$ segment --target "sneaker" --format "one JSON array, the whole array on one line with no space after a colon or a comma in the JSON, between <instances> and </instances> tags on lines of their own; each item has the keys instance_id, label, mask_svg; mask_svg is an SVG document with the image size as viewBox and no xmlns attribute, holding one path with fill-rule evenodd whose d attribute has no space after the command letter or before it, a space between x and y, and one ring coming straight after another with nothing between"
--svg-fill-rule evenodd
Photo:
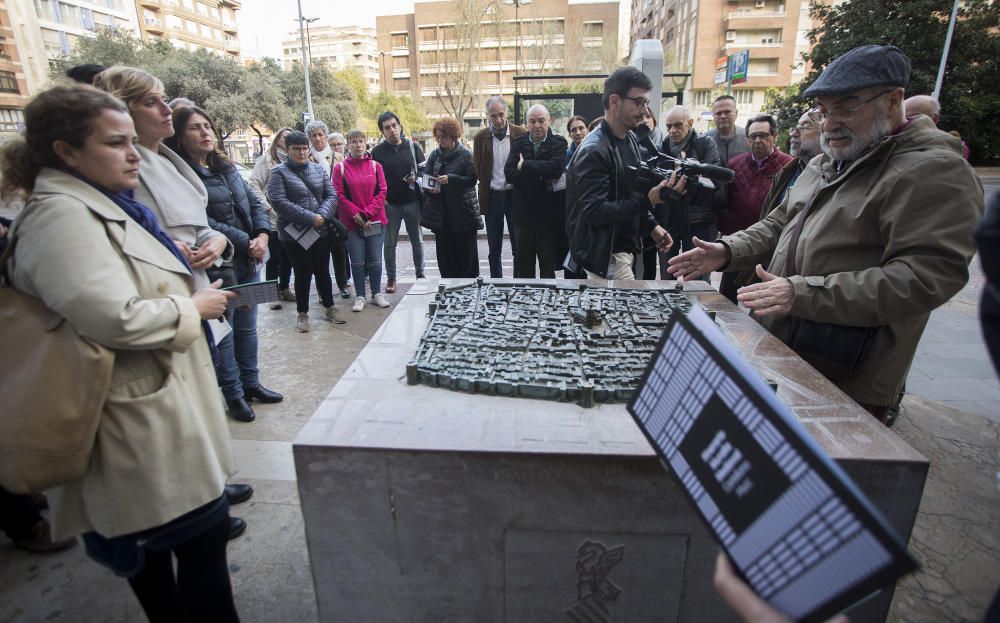
<instances>
[{"instance_id":1,"label":"sneaker","mask_svg":"<svg viewBox=\"0 0 1000 623\"><path fill-rule=\"evenodd\" d=\"M343 324L347 321L340 317L335 306L332 305L326 308L325 317L326 320L336 324Z\"/></svg>"},{"instance_id":2,"label":"sneaker","mask_svg":"<svg viewBox=\"0 0 1000 623\"><path fill-rule=\"evenodd\" d=\"M387 282L385 289L386 294L391 294L395 293L397 289L396 280L395 278L389 278Z\"/></svg>"},{"instance_id":3,"label":"sneaker","mask_svg":"<svg viewBox=\"0 0 1000 623\"><path fill-rule=\"evenodd\" d=\"M377 293L373 295L373 302L375 306L382 308L386 308L390 306L390 304L382 293Z\"/></svg>"},{"instance_id":4,"label":"sneaker","mask_svg":"<svg viewBox=\"0 0 1000 623\"><path fill-rule=\"evenodd\" d=\"M415 274L417 279L422 279L426 278L425 273L421 272L419 272Z\"/></svg>"},{"instance_id":5,"label":"sneaker","mask_svg":"<svg viewBox=\"0 0 1000 623\"><path fill-rule=\"evenodd\" d=\"M339 290L341 298L345 299L349 299L351 295L347 287L341 287L343 288L339 288Z\"/></svg>"},{"instance_id":6,"label":"sneaker","mask_svg":"<svg viewBox=\"0 0 1000 623\"><path fill-rule=\"evenodd\" d=\"M365 305L365 299L362 297L356 297L352 309L353 312L360 312L364 309Z\"/></svg>"},{"instance_id":7,"label":"sneaker","mask_svg":"<svg viewBox=\"0 0 1000 623\"><path fill-rule=\"evenodd\" d=\"M279 310L283 307L281 302L275 302L270 305L270 309L273 310Z\"/></svg>"},{"instance_id":8,"label":"sneaker","mask_svg":"<svg viewBox=\"0 0 1000 623\"><path fill-rule=\"evenodd\" d=\"M304 333L309 331L308 313L298 313L297 318L296 330L301 333Z\"/></svg>"},{"instance_id":9,"label":"sneaker","mask_svg":"<svg viewBox=\"0 0 1000 623\"><path fill-rule=\"evenodd\" d=\"M290 288L285 288L281 293L281 300L295 303L296 299L294 294Z\"/></svg>"}]
</instances>

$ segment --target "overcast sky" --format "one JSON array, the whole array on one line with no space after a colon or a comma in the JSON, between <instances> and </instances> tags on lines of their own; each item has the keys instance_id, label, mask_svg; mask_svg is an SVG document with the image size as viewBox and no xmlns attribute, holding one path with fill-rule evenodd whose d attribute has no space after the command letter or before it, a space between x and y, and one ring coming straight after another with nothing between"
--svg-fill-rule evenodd
<instances>
[{"instance_id":1,"label":"overcast sky","mask_svg":"<svg viewBox=\"0 0 1000 623\"><path fill-rule=\"evenodd\" d=\"M252 56L264 56L281 57L281 42L289 33L298 29L296 0L242 0L242 7L238 14L240 41L243 53ZM320 17L318 25L354 25L375 27L375 16L413 12L414 0L301 0L303 17ZM604 1L608 0L571 0L572 4Z\"/></svg>"}]
</instances>

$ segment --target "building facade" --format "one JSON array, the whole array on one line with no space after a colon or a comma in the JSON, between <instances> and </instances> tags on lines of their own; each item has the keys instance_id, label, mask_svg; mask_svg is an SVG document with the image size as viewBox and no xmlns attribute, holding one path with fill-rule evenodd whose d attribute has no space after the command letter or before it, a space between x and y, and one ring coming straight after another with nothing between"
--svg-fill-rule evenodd
<instances>
[{"instance_id":1,"label":"building facade","mask_svg":"<svg viewBox=\"0 0 1000 623\"><path fill-rule=\"evenodd\" d=\"M4 22L3 26L11 26L28 90L32 94L42 89L48 82L49 61L70 53L80 38L93 36L99 28L124 29L137 32L136 9L133 0L6 0L7 14L11 21Z\"/></svg>"},{"instance_id":2,"label":"building facade","mask_svg":"<svg viewBox=\"0 0 1000 623\"><path fill-rule=\"evenodd\" d=\"M375 29L351 26L338 27L310 25L307 31L307 55L315 62L325 62L334 69L357 68L364 76L367 88L370 93L378 93L380 89L380 64ZM293 63L302 61L301 40L300 31L290 32L282 44L282 62L286 71Z\"/></svg>"},{"instance_id":3,"label":"building facade","mask_svg":"<svg viewBox=\"0 0 1000 623\"><path fill-rule=\"evenodd\" d=\"M632 0L630 35L632 43L640 39L657 39L664 43L666 70L692 74L685 88L685 101L699 120L699 127L707 128L711 103L719 95L726 93L727 85L723 77L726 56L742 51L750 51L746 83L732 85L731 92L739 108L739 117L744 120L761 111L765 101L765 90L772 87L787 87L804 79L808 68L801 55L809 49L807 34L812 27L808 0Z\"/></svg>"},{"instance_id":4,"label":"building facade","mask_svg":"<svg viewBox=\"0 0 1000 623\"><path fill-rule=\"evenodd\" d=\"M0 0L0 135L18 133L23 126L22 110L28 99L28 85L18 46L15 41L12 17L8 9L8 2Z\"/></svg>"},{"instance_id":5,"label":"building facade","mask_svg":"<svg viewBox=\"0 0 1000 623\"><path fill-rule=\"evenodd\" d=\"M238 60L240 56L240 45L238 36L237 13L241 7L240 0L134 0L138 18L139 29L143 40L164 39L179 48L192 50L203 49Z\"/></svg>"},{"instance_id":6,"label":"building facade","mask_svg":"<svg viewBox=\"0 0 1000 623\"><path fill-rule=\"evenodd\" d=\"M501 4L470 0L415 3L415 13L376 17L381 79L387 91L419 99L432 117L460 112L471 129L483 124L483 103L489 96L502 94L511 102L515 75L603 73L618 62L619 2L574 4L564 0L536 0L514 6L513 0ZM520 91L537 92L543 88L566 84L565 80L530 81L519 86Z\"/></svg>"}]
</instances>

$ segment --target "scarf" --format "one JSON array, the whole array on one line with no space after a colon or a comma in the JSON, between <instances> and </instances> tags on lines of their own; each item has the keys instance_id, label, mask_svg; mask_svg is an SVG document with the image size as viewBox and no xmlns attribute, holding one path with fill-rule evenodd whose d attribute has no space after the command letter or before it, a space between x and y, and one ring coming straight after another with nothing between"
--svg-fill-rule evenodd
<instances>
[{"instance_id":1,"label":"scarf","mask_svg":"<svg viewBox=\"0 0 1000 623\"><path fill-rule=\"evenodd\" d=\"M491 132L493 136L497 140L502 142L507 136L509 128L509 123L500 131L495 130L492 125L490 126Z\"/></svg>"}]
</instances>

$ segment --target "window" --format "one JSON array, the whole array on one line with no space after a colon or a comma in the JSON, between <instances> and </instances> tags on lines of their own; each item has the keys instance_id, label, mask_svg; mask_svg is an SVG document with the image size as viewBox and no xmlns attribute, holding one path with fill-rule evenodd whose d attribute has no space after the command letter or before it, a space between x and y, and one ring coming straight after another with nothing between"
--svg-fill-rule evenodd
<instances>
[{"instance_id":1,"label":"window","mask_svg":"<svg viewBox=\"0 0 1000 623\"><path fill-rule=\"evenodd\" d=\"M53 2L49 0L35 0L36 13L40 19L54 21L53 6Z\"/></svg>"},{"instance_id":2,"label":"window","mask_svg":"<svg viewBox=\"0 0 1000 623\"><path fill-rule=\"evenodd\" d=\"M436 29L433 27L428 28L420 28L420 42L429 42L436 41L437 37Z\"/></svg>"},{"instance_id":3,"label":"window","mask_svg":"<svg viewBox=\"0 0 1000 623\"><path fill-rule=\"evenodd\" d=\"M209 13L208 14L208 9L206 5L200 2L198 2L196 6L197 6L197 12L201 15L205 15L206 17Z\"/></svg>"},{"instance_id":4,"label":"window","mask_svg":"<svg viewBox=\"0 0 1000 623\"><path fill-rule=\"evenodd\" d=\"M198 34L198 25L194 22L189 20L185 20L185 24L187 31L193 34Z\"/></svg>"},{"instance_id":5,"label":"window","mask_svg":"<svg viewBox=\"0 0 1000 623\"><path fill-rule=\"evenodd\" d=\"M0 110L0 131L13 132L19 132L23 125L23 114L21 110L4 108Z\"/></svg>"},{"instance_id":6,"label":"window","mask_svg":"<svg viewBox=\"0 0 1000 623\"><path fill-rule=\"evenodd\" d=\"M393 80L393 86L395 90L408 90L410 87L410 82L409 78L397 78Z\"/></svg>"},{"instance_id":7,"label":"window","mask_svg":"<svg viewBox=\"0 0 1000 623\"><path fill-rule=\"evenodd\" d=\"M694 106L708 106L709 102L710 91L706 90L700 90L694 92Z\"/></svg>"},{"instance_id":8,"label":"window","mask_svg":"<svg viewBox=\"0 0 1000 623\"><path fill-rule=\"evenodd\" d=\"M182 20L175 15L165 15L165 23L167 27L172 29L181 30L183 26L182 25Z\"/></svg>"},{"instance_id":9,"label":"window","mask_svg":"<svg viewBox=\"0 0 1000 623\"><path fill-rule=\"evenodd\" d=\"M603 22L598 22L594 23L583 23L583 36L586 37L603 38Z\"/></svg>"},{"instance_id":10,"label":"window","mask_svg":"<svg viewBox=\"0 0 1000 623\"><path fill-rule=\"evenodd\" d=\"M0 71L0 92L11 93L19 93L15 75L13 72L5 71Z\"/></svg>"},{"instance_id":11,"label":"window","mask_svg":"<svg viewBox=\"0 0 1000 623\"><path fill-rule=\"evenodd\" d=\"M404 33L392 33L391 36L391 44L393 48L403 48L408 47L408 34Z\"/></svg>"},{"instance_id":12,"label":"window","mask_svg":"<svg viewBox=\"0 0 1000 623\"><path fill-rule=\"evenodd\" d=\"M737 104L743 104L752 105L754 100L754 91L750 89L735 89L732 94L735 99Z\"/></svg>"},{"instance_id":13,"label":"window","mask_svg":"<svg viewBox=\"0 0 1000 623\"><path fill-rule=\"evenodd\" d=\"M404 70L408 68L409 64L408 65L409 57L407 56L393 56L392 59L392 68L395 70Z\"/></svg>"}]
</instances>

